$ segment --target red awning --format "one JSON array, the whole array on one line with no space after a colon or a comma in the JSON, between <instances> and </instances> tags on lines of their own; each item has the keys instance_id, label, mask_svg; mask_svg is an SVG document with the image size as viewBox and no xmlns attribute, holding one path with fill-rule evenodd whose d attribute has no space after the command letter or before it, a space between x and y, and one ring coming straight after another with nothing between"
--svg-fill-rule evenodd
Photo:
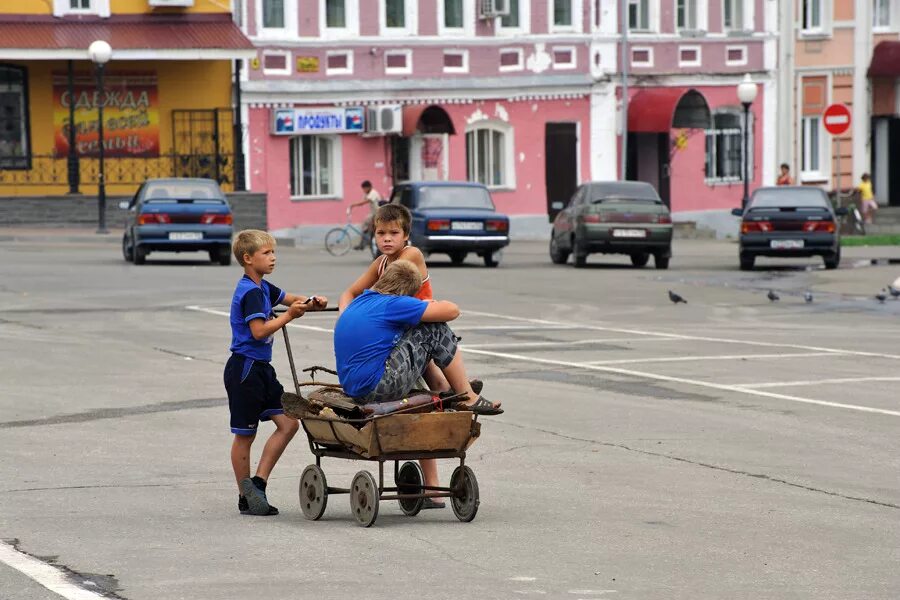
<instances>
[{"instance_id":1,"label":"red awning","mask_svg":"<svg viewBox=\"0 0 900 600\"><path fill-rule=\"evenodd\" d=\"M883 41L875 46L867 74L868 78L881 77L900 77L900 41Z\"/></svg>"},{"instance_id":2,"label":"red awning","mask_svg":"<svg viewBox=\"0 0 900 600\"><path fill-rule=\"evenodd\" d=\"M668 133L673 127L696 128L708 128L710 124L710 113L705 98L695 90L679 87L642 89L631 98L628 107L628 131L639 133Z\"/></svg>"},{"instance_id":3,"label":"red awning","mask_svg":"<svg viewBox=\"0 0 900 600\"><path fill-rule=\"evenodd\" d=\"M253 45L227 14L203 15L115 15L108 18L93 17L59 18L37 16L0 18L0 54L3 58L25 60L88 59L87 48L95 40L106 40L113 47L113 59L203 60L249 58L257 56Z\"/></svg>"},{"instance_id":4,"label":"red awning","mask_svg":"<svg viewBox=\"0 0 900 600\"><path fill-rule=\"evenodd\" d=\"M438 133L455 134L455 129L452 120L447 112L439 106L422 104L405 106L403 108L402 123L403 121L402 135L408 137L420 133Z\"/></svg>"}]
</instances>

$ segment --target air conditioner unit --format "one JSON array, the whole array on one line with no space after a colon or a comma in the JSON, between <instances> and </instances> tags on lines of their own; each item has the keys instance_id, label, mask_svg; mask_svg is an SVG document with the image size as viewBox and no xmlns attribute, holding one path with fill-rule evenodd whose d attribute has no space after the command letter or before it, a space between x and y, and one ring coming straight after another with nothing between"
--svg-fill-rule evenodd
<instances>
[{"instance_id":1,"label":"air conditioner unit","mask_svg":"<svg viewBox=\"0 0 900 600\"><path fill-rule=\"evenodd\" d=\"M508 16L510 12L510 4L509 0L480 0L480 16L483 18L493 18L497 17Z\"/></svg>"},{"instance_id":2,"label":"air conditioner unit","mask_svg":"<svg viewBox=\"0 0 900 600\"><path fill-rule=\"evenodd\" d=\"M148 0L149 6L152 7L194 7L194 0Z\"/></svg>"},{"instance_id":3,"label":"air conditioner unit","mask_svg":"<svg viewBox=\"0 0 900 600\"><path fill-rule=\"evenodd\" d=\"M383 135L402 132L402 107L398 105L382 105L367 108L365 121L366 133L378 135Z\"/></svg>"}]
</instances>

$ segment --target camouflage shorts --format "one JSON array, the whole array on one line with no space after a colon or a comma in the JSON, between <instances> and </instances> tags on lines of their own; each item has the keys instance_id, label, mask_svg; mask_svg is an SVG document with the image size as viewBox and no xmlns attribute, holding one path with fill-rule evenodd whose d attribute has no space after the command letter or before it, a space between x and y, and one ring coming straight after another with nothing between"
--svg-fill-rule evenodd
<instances>
[{"instance_id":1,"label":"camouflage shorts","mask_svg":"<svg viewBox=\"0 0 900 600\"><path fill-rule=\"evenodd\" d=\"M359 403L385 402L402 398L415 388L429 361L433 360L439 368L445 368L453 359L457 350L457 338L446 323L421 323L404 333L391 352L385 364L385 371L375 389L367 395L357 399Z\"/></svg>"}]
</instances>

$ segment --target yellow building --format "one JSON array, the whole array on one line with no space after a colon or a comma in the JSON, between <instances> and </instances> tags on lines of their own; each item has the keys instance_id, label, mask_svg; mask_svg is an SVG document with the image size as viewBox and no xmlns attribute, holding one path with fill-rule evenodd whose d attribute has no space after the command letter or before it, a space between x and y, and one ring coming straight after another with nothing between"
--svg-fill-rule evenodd
<instances>
[{"instance_id":1,"label":"yellow building","mask_svg":"<svg viewBox=\"0 0 900 600\"><path fill-rule=\"evenodd\" d=\"M103 106L104 167L108 193L131 194L146 177L173 176L213 177L220 181L224 190L242 189L243 171L240 143L235 143L234 130L240 131L240 115L232 112L235 75L241 59L255 57L255 49L233 21L230 0L20 0L0 3L0 196L60 194L77 190L88 195L96 193L99 169L98 104ZM107 41L112 48L111 60L102 68L103 94L99 87L98 68L89 57L88 48L94 40Z\"/></svg>"}]
</instances>

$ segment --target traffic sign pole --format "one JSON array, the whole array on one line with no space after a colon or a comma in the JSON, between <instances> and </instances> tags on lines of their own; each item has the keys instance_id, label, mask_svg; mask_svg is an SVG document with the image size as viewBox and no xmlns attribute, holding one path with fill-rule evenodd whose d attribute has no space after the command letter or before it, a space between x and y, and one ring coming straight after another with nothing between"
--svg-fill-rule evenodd
<instances>
[{"instance_id":1,"label":"traffic sign pole","mask_svg":"<svg viewBox=\"0 0 900 600\"><path fill-rule=\"evenodd\" d=\"M836 149L837 155L835 180L836 194L839 207L841 199L841 181L842 177L841 166L841 140L839 136L846 132L849 128L851 124L851 113L847 106L843 104L832 104L827 107L823 113L823 123L827 132L836 137Z\"/></svg>"}]
</instances>

